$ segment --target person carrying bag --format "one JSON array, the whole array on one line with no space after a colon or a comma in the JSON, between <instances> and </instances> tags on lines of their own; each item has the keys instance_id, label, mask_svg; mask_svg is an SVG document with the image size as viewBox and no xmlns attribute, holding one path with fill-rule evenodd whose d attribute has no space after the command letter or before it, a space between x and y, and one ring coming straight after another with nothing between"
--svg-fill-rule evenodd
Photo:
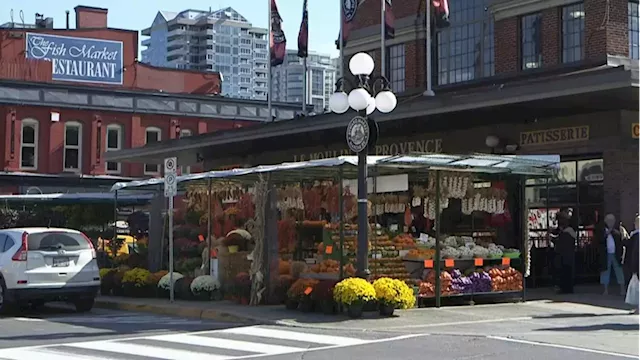
<instances>
[{"instance_id":1,"label":"person carrying bag","mask_svg":"<svg viewBox=\"0 0 640 360\"><path fill-rule=\"evenodd\" d=\"M630 240L628 241L626 261L629 261L628 268L633 275L632 275L628 285L625 299L625 303L634 306L634 314L638 314L638 306L640 302L640 282L638 277L639 267L640 266L639 255L640 250L638 241L639 239L640 216L636 216L635 223L635 229L630 235Z\"/></svg>"}]
</instances>

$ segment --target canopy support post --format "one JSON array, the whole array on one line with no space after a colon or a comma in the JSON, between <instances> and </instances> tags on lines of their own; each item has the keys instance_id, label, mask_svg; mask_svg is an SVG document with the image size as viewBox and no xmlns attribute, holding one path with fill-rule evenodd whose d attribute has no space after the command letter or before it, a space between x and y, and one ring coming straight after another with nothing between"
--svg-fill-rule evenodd
<instances>
[{"instance_id":1,"label":"canopy support post","mask_svg":"<svg viewBox=\"0 0 640 360\"><path fill-rule=\"evenodd\" d=\"M441 283L440 276L441 270L440 247L440 216L441 212L440 207L441 186L440 181L440 171L435 170L435 226L436 248L434 263L435 271L435 304L438 309L441 305Z\"/></svg>"}]
</instances>

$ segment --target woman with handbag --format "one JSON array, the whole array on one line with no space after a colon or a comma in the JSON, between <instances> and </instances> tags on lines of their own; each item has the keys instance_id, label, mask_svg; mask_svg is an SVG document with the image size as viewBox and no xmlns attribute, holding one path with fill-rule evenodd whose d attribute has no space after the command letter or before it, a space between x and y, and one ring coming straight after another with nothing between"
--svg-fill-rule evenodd
<instances>
[{"instance_id":1,"label":"woman with handbag","mask_svg":"<svg viewBox=\"0 0 640 360\"><path fill-rule=\"evenodd\" d=\"M634 224L635 228L630 234L630 238L627 242L625 254L625 269L631 274L627 290L627 295L625 301L627 303L634 306L634 314L638 314L638 306L640 294L640 288L638 278L640 264L639 257L640 253L639 242L640 216L636 216Z\"/></svg>"},{"instance_id":2,"label":"woman with handbag","mask_svg":"<svg viewBox=\"0 0 640 360\"><path fill-rule=\"evenodd\" d=\"M612 214L607 214L604 220L605 226L595 233L599 239L598 244L600 249L601 265L601 271L600 281L604 288L604 295L608 295L609 285L613 271L617 282L620 286L620 293L623 297L626 292L625 280L623 270L621 264L623 248L622 237L621 233L616 227L616 217Z\"/></svg>"}]
</instances>

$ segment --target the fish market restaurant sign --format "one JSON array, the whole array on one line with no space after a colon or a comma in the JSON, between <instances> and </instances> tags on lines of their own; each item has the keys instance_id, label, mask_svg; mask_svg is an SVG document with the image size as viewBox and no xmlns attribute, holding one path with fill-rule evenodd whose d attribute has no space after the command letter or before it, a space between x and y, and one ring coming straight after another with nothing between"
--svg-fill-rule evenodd
<instances>
[{"instance_id":1,"label":"the fish market restaurant sign","mask_svg":"<svg viewBox=\"0 0 640 360\"><path fill-rule=\"evenodd\" d=\"M26 33L26 57L32 59L48 60L52 62L53 80L62 81L98 83L119 85L123 84L123 43L119 41L72 37L33 33Z\"/></svg>"}]
</instances>

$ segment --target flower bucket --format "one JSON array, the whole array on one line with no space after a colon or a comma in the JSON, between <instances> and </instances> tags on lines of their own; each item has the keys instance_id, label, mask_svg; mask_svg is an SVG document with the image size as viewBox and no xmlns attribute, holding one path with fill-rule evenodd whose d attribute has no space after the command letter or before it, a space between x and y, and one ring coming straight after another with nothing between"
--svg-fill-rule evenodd
<instances>
[{"instance_id":1,"label":"flower bucket","mask_svg":"<svg viewBox=\"0 0 640 360\"><path fill-rule=\"evenodd\" d=\"M363 311L363 305L361 304L353 304L348 306L347 313L348 311L348 316L354 319L357 319L362 317Z\"/></svg>"},{"instance_id":2,"label":"flower bucket","mask_svg":"<svg viewBox=\"0 0 640 360\"><path fill-rule=\"evenodd\" d=\"M229 248L228 249L229 253L237 253L239 249L239 246L237 245L232 245L227 247Z\"/></svg>"},{"instance_id":3,"label":"flower bucket","mask_svg":"<svg viewBox=\"0 0 640 360\"><path fill-rule=\"evenodd\" d=\"M322 311L323 314L328 315L334 315L336 312L336 306L335 302L327 300L321 302L320 307Z\"/></svg>"},{"instance_id":4,"label":"flower bucket","mask_svg":"<svg viewBox=\"0 0 640 360\"><path fill-rule=\"evenodd\" d=\"M306 313L312 312L314 309L314 304L312 300L310 299L305 299L299 303L299 310Z\"/></svg>"},{"instance_id":5,"label":"flower bucket","mask_svg":"<svg viewBox=\"0 0 640 360\"><path fill-rule=\"evenodd\" d=\"M240 304L243 305L248 305L249 303L249 299L247 297L244 297L240 298Z\"/></svg>"},{"instance_id":6,"label":"flower bucket","mask_svg":"<svg viewBox=\"0 0 640 360\"><path fill-rule=\"evenodd\" d=\"M379 308L379 312L381 316L384 316L389 317L393 316L395 308L394 307L394 306L383 304L381 304Z\"/></svg>"}]
</instances>

